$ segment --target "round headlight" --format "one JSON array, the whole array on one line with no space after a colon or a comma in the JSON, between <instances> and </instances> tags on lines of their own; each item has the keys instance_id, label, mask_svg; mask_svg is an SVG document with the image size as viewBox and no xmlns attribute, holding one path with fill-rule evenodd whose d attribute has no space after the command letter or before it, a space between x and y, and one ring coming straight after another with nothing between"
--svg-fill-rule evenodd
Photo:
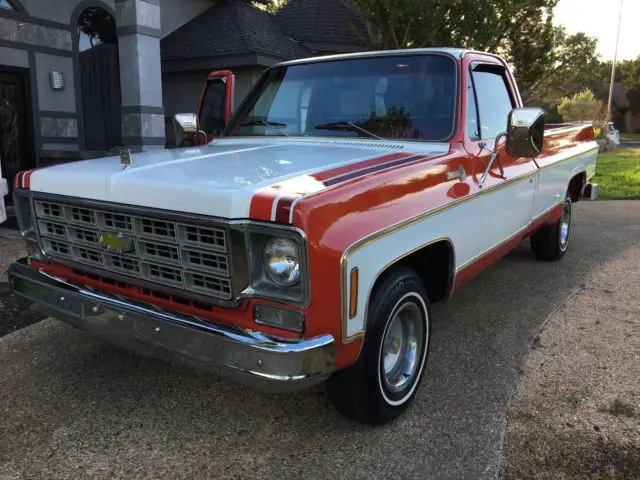
<instances>
[{"instance_id":1,"label":"round headlight","mask_svg":"<svg viewBox=\"0 0 640 480\"><path fill-rule=\"evenodd\" d=\"M293 286L299 281L300 275L300 262L299 249L297 243L289 239L283 238L272 238L267 242L264 252L264 263L267 274L271 280L279 285L287 287Z\"/></svg>"}]
</instances>

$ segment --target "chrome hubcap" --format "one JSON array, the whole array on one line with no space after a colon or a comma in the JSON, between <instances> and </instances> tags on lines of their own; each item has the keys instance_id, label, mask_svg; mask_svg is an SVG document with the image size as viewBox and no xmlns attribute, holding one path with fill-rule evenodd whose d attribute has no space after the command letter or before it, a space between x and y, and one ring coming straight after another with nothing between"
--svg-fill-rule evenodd
<instances>
[{"instance_id":1,"label":"chrome hubcap","mask_svg":"<svg viewBox=\"0 0 640 480\"><path fill-rule=\"evenodd\" d=\"M571 218L571 204L568 202L566 202L560 219L560 246L562 250L566 250L569 241L569 237Z\"/></svg>"},{"instance_id":2,"label":"chrome hubcap","mask_svg":"<svg viewBox=\"0 0 640 480\"><path fill-rule=\"evenodd\" d=\"M423 321L421 311L415 303L407 302L398 309L391 320L386 331L382 346L381 369L385 387L391 392L399 392L411 382L416 373L423 345Z\"/></svg>"}]
</instances>

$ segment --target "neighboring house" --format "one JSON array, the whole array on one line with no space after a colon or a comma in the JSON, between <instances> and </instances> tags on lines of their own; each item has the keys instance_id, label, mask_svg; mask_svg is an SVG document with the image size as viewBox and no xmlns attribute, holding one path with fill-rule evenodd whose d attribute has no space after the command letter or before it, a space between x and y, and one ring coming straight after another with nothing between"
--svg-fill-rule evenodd
<instances>
[{"instance_id":1,"label":"neighboring house","mask_svg":"<svg viewBox=\"0 0 640 480\"><path fill-rule=\"evenodd\" d=\"M3 174L11 184L17 171L44 165L53 162L95 157L106 154L115 147L126 145L134 149L163 148L165 140L160 59L160 38L179 27L214 4L214 0L0 0L0 156Z\"/></svg>"},{"instance_id":2,"label":"neighboring house","mask_svg":"<svg viewBox=\"0 0 640 480\"><path fill-rule=\"evenodd\" d=\"M236 75L236 106L241 102L264 69L279 62L318 55L361 51L366 49L364 24L345 6L345 0L291 0L274 16L256 7L248 0L221 0L213 6L161 40L163 83L163 96L166 116L170 116L183 111L194 111L206 76L210 71L231 69Z\"/></svg>"},{"instance_id":3,"label":"neighboring house","mask_svg":"<svg viewBox=\"0 0 640 480\"><path fill-rule=\"evenodd\" d=\"M291 37L301 42L303 46L317 55L340 53L348 53L366 50L367 29L363 20L354 14L349 7L351 2L347 0L289 0L285 6L277 13L276 19L282 30Z\"/></svg>"},{"instance_id":4,"label":"neighboring house","mask_svg":"<svg viewBox=\"0 0 640 480\"><path fill-rule=\"evenodd\" d=\"M343 0L292 0L276 15L270 15L252 5L248 0L0 0L0 156L3 175L11 184L16 172L57 162L108 155L124 145L134 150L165 147L166 119L180 111L194 112L207 73L214 70L231 69L236 73L236 103L242 100L264 68L281 61L321 54L364 50L363 24L344 6Z\"/></svg>"},{"instance_id":5,"label":"neighboring house","mask_svg":"<svg viewBox=\"0 0 640 480\"><path fill-rule=\"evenodd\" d=\"M236 76L236 103L240 102L248 92L264 68L279 62L313 55L297 41L287 36L276 23L274 16L252 5L248 0L221 0L216 4L161 40L161 53L164 91L163 96L166 114L170 116L181 111L194 111L207 75L210 71L232 69Z\"/></svg>"}]
</instances>

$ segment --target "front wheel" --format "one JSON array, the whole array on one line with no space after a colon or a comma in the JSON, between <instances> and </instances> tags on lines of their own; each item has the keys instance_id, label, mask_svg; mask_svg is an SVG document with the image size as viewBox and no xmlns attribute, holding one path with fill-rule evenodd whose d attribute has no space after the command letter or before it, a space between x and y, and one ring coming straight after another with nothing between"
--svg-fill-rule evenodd
<instances>
[{"instance_id":1,"label":"front wheel","mask_svg":"<svg viewBox=\"0 0 640 480\"><path fill-rule=\"evenodd\" d=\"M530 241L531 247L534 254L538 259L546 261L556 261L563 257L568 249L571 229L572 205L571 199L567 196L565 200L562 213L558 221L551 225L545 225L533 235L531 236Z\"/></svg>"},{"instance_id":2,"label":"front wheel","mask_svg":"<svg viewBox=\"0 0 640 480\"><path fill-rule=\"evenodd\" d=\"M327 383L328 395L335 408L346 417L371 425L381 425L394 419L404 412L414 398L422 378L430 341L430 317L427 296L421 281L412 270L402 267L393 270L376 286L368 312L365 338L359 358L355 364L333 375Z\"/></svg>"}]
</instances>

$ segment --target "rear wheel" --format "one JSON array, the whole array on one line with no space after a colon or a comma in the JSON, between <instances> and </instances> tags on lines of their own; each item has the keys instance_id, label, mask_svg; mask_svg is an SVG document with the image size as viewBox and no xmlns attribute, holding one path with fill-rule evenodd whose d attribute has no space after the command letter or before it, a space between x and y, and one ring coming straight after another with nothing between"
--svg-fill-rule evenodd
<instances>
[{"instance_id":1,"label":"rear wheel","mask_svg":"<svg viewBox=\"0 0 640 480\"><path fill-rule=\"evenodd\" d=\"M422 377L428 353L430 330L428 299L421 281L412 270L403 267L395 269L387 275L376 288L371 305L368 311L366 333L360 356L355 364L333 375L327 383L328 395L335 408L346 417L371 425L381 425L394 419L404 412L414 398Z\"/></svg>"},{"instance_id":2,"label":"rear wheel","mask_svg":"<svg viewBox=\"0 0 640 480\"><path fill-rule=\"evenodd\" d=\"M568 249L571 229L572 205L571 200L568 195L565 200L562 213L558 221L551 225L545 225L530 238L531 247L534 254L538 259L546 261L556 261L563 257Z\"/></svg>"}]
</instances>

